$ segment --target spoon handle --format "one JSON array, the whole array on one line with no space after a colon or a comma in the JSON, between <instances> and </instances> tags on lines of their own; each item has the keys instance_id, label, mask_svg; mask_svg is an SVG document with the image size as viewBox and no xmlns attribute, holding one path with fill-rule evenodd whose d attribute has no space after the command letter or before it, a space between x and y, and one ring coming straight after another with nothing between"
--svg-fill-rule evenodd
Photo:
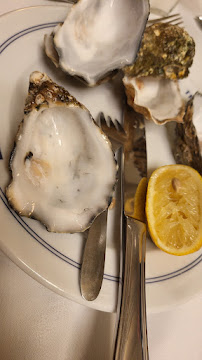
<instances>
[{"instance_id":1,"label":"spoon handle","mask_svg":"<svg viewBox=\"0 0 202 360\"><path fill-rule=\"evenodd\" d=\"M105 210L95 219L89 230L89 231L85 246L81 270L80 284L82 297L89 301L95 300L99 293L102 285L104 270L105 259L106 241L107 220L107 216L108 210Z\"/></svg>"}]
</instances>

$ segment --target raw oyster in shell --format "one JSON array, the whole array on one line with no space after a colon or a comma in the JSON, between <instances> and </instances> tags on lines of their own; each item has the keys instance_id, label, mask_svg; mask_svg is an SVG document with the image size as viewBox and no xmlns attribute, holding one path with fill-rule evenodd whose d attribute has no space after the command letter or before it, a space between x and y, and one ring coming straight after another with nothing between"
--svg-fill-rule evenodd
<instances>
[{"instance_id":1,"label":"raw oyster in shell","mask_svg":"<svg viewBox=\"0 0 202 360\"><path fill-rule=\"evenodd\" d=\"M189 68L192 64L195 52L195 43L192 37L182 28L178 26L164 23L157 23L145 29L140 49L136 60L134 64L130 66L126 66L124 69L125 74L132 77L148 77L146 76L161 77L171 79L181 79L188 76L189 72Z\"/></svg>"},{"instance_id":2,"label":"raw oyster in shell","mask_svg":"<svg viewBox=\"0 0 202 360\"><path fill-rule=\"evenodd\" d=\"M175 129L176 133L173 149L174 156L177 163L191 166L194 168L202 175L202 94L197 92L187 103L186 112L184 118L183 124L177 124Z\"/></svg>"},{"instance_id":3,"label":"raw oyster in shell","mask_svg":"<svg viewBox=\"0 0 202 360\"><path fill-rule=\"evenodd\" d=\"M41 221L49 231L58 232L81 232L90 226L94 218L109 206L116 178L117 168L109 140L94 122L89 111L64 89L56 84L45 74L38 72L33 72L30 77L29 93L26 102L23 121L20 125L16 138L14 150L11 157L12 180L6 191L8 200L11 205L20 215L34 218Z\"/></svg>"},{"instance_id":4,"label":"raw oyster in shell","mask_svg":"<svg viewBox=\"0 0 202 360\"><path fill-rule=\"evenodd\" d=\"M178 82L169 79L150 77L152 76L144 77L132 77L125 75L123 81L127 98L128 103L135 111L140 113L144 115L147 120L153 120L157 125L162 125L170 121L182 122L185 109L184 101L182 98L178 84Z\"/></svg>"},{"instance_id":5,"label":"raw oyster in shell","mask_svg":"<svg viewBox=\"0 0 202 360\"><path fill-rule=\"evenodd\" d=\"M81 0L71 7L63 24L52 33L52 38L46 35L45 42L45 49L46 53L53 61L58 66L71 75L76 76L83 79L88 85L93 86L109 76L110 73L125 66L133 63L137 54L149 13L149 4L148 0L85 0Z\"/></svg>"}]
</instances>

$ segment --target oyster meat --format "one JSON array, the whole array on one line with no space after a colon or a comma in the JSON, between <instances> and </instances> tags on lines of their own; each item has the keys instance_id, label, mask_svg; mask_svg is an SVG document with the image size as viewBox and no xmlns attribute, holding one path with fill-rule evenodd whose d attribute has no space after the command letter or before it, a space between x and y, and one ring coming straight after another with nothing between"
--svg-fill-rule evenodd
<instances>
[{"instance_id":1,"label":"oyster meat","mask_svg":"<svg viewBox=\"0 0 202 360\"><path fill-rule=\"evenodd\" d=\"M82 78L88 85L93 86L109 76L110 73L125 66L133 63L137 53L146 24L149 13L149 4L148 0L141 0L80 0L77 4L73 5L67 15L66 19L62 25L57 27L51 36L46 36L45 41L45 50L47 55L52 59L54 63L62 68L66 72L72 75Z\"/></svg>"},{"instance_id":2,"label":"oyster meat","mask_svg":"<svg viewBox=\"0 0 202 360\"><path fill-rule=\"evenodd\" d=\"M109 140L94 122L89 111L64 89L56 84L45 74L38 72L33 72L30 77L29 93L26 102L23 121L20 125L16 138L14 150L11 157L12 180L7 188L6 193L9 203L20 215L34 218L41 221L49 231L58 232L81 232L90 226L94 218L109 206L116 180L117 167Z\"/></svg>"},{"instance_id":3,"label":"oyster meat","mask_svg":"<svg viewBox=\"0 0 202 360\"><path fill-rule=\"evenodd\" d=\"M175 139L173 146L173 152L176 162L182 164L191 166L194 168L202 175L202 94L197 92L188 102L187 105L183 123L181 124L176 124L175 130L176 134Z\"/></svg>"}]
</instances>

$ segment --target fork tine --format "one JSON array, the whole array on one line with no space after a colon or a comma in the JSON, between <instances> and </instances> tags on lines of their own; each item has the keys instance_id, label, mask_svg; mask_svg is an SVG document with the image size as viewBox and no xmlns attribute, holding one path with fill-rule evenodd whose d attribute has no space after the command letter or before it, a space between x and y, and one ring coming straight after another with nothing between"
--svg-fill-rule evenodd
<instances>
[{"instance_id":1,"label":"fork tine","mask_svg":"<svg viewBox=\"0 0 202 360\"><path fill-rule=\"evenodd\" d=\"M164 23L169 24L175 24L176 21L182 22L182 18L180 17L178 17L178 18L166 21L162 22Z\"/></svg>"},{"instance_id":2,"label":"fork tine","mask_svg":"<svg viewBox=\"0 0 202 360\"><path fill-rule=\"evenodd\" d=\"M148 20L147 24L150 25L152 25L156 23L161 22L165 23L178 25L184 22L183 21L183 20L180 14L178 13L179 14L175 14L159 18L152 20ZM178 21L178 23L175 22Z\"/></svg>"},{"instance_id":3,"label":"fork tine","mask_svg":"<svg viewBox=\"0 0 202 360\"><path fill-rule=\"evenodd\" d=\"M110 128L112 131L121 132L119 133L125 134L125 131L123 127L117 119L113 120L112 120L111 116L107 116L107 121L103 112L100 112L98 118L98 123L101 128L106 128L106 127Z\"/></svg>"},{"instance_id":4,"label":"fork tine","mask_svg":"<svg viewBox=\"0 0 202 360\"><path fill-rule=\"evenodd\" d=\"M183 21L179 21L181 22L173 23L171 24L175 25L179 25L178 26L183 24Z\"/></svg>"},{"instance_id":5,"label":"fork tine","mask_svg":"<svg viewBox=\"0 0 202 360\"><path fill-rule=\"evenodd\" d=\"M125 134L125 131L121 124L120 123L116 118L114 121L116 129L121 132L124 132Z\"/></svg>"},{"instance_id":6,"label":"fork tine","mask_svg":"<svg viewBox=\"0 0 202 360\"><path fill-rule=\"evenodd\" d=\"M98 117L98 122L97 120L98 125L101 129L110 139L113 143L113 144L117 149L117 145L120 146L124 143L127 137L125 131L119 121L115 119L114 122L110 116L108 116L106 120L105 116L103 112L101 112Z\"/></svg>"},{"instance_id":7,"label":"fork tine","mask_svg":"<svg viewBox=\"0 0 202 360\"><path fill-rule=\"evenodd\" d=\"M148 20L148 23L152 23L159 22L170 19L172 18L172 19L176 17L178 17L181 15L178 13L176 14L175 14L167 16L162 17L152 20Z\"/></svg>"},{"instance_id":8,"label":"fork tine","mask_svg":"<svg viewBox=\"0 0 202 360\"><path fill-rule=\"evenodd\" d=\"M116 129L116 127L110 116L108 116L108 124L107 122L108 127L113 128L115 131Z\"/></svg>"},{"instance_id":9,"label":"fork tine","mask_svg":"<svg viewBox=\"0 0 202 360\"><path fill-rule=\"evenodd\" d=\"M102 129L102 126L103 128L106 124L108 126L105 119L104 114L103 112L100 112L98 117L98 121L96 122L98 122L98 126Z\"/></svg>"}]
</instances>

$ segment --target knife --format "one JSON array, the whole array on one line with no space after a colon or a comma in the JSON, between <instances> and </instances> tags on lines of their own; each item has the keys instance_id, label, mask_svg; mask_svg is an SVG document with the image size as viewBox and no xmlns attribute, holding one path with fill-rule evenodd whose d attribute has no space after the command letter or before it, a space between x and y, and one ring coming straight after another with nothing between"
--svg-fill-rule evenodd
<instances>
[{"instance_id":1,"label":"knife","mask_svg":"<svg viewBox=\"0 0 202 360\"><path fill-rule=\"evenodd\" d=\"M146 319L145 280L145 262L146 240L145 207L145 202L147 182L147 168L146 145L144 118L141 114L137 114L134 110L125 104L124 113L124 127L125 131L128 135L128 139L125 143L123 149L123 162L122 167L123 171L122 178L123 182L124 210L123 243L123 274L122 278L123 282L122 288L120 309L118 315L117 333L114 351L114 360L148 360L147 330Z\"/></svg>"}]
</instances>

